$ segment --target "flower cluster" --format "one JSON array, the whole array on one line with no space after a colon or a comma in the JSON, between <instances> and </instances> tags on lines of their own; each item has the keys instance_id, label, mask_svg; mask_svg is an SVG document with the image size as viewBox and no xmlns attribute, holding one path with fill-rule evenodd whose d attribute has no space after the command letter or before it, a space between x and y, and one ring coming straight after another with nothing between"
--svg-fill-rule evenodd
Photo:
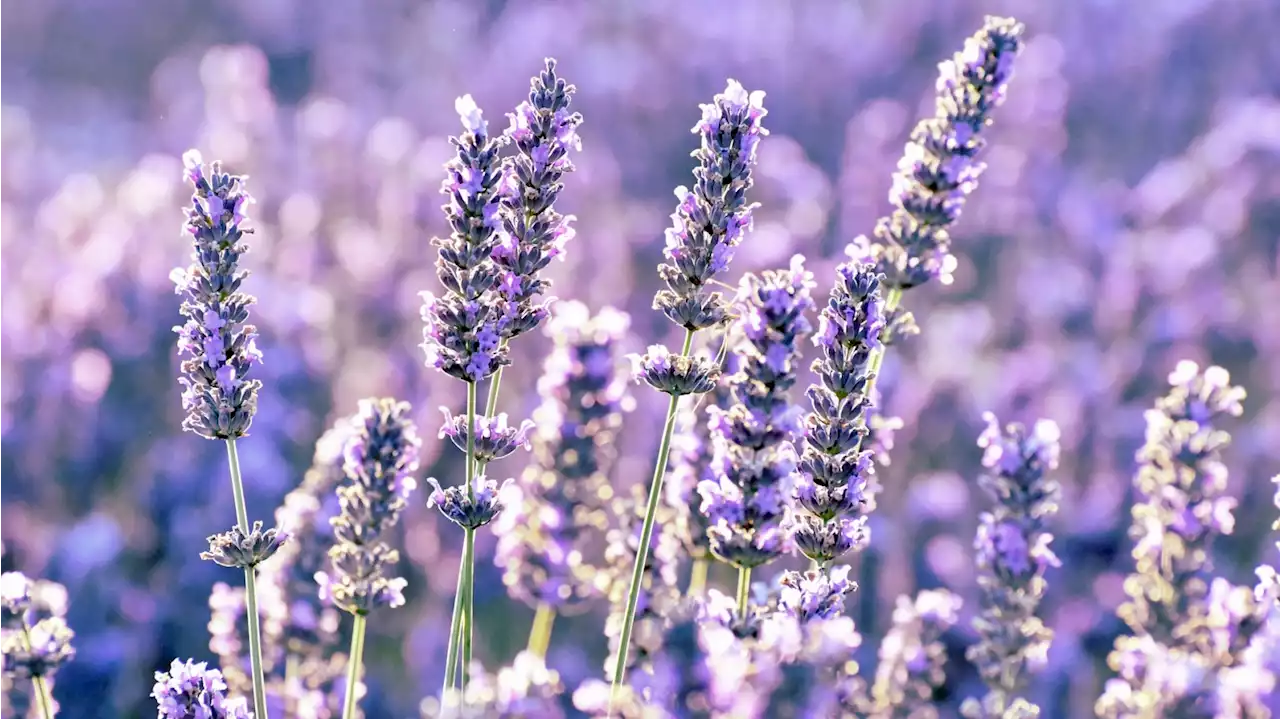
<instances>
[{"instance_id":1,"label":"flower cluster","mask_svg":"<svg viewBox=\"0 0 1280 719\"><path fill-rule=\"evenodd\" d=\"M957 621L961 600L948 590L921 590L914 599L905 596L899 597L893 616L893 625L880 645L878 666L869 697L860 714L878 719L909 717L916 719L936 719L938 713L932 704L933 692L945 682L946 650L940 639Z\"/></svg>"},{"instance_id":2,"label":"flower cluster","mask_svg":"<svg viewBox=\"0 0 1280 719\"><path fill-rule=\"evenodd\" d=\"M403 591L406 579L388 576L399 560L399 553L385 542L384 534L396 524L409 496L416 487L416 481L411 475L417 469L420 442L414 422L408 417L410 405L388 398L362 400L353 423L354 429L344 451L344 471L349 483L337 488L341 513L332 519L335 543L329 551L332 571L316 573L322 597L351 614L365 615L378 606L396 607L404 603Z\"/></svg>"},{"instance_id":3,"label":"flower cluster","mask_svg":"<svg viewBox=\"0 0 1280 719\"><path fill-rule=\"evenodd\" d=\"M951 59L940 63L935 117L921 121L912 132L888 197L896 209L876 225L874 244L864 236L855 241L883 274L886 287L897 290L912 288L935 279L948 284L956 265L947 230L959 217L967 195L972 193L985 166L975 158L987 144L982 131L992 123L992 111L1003 103L1016 56L1021 51L1023 26L1013 19L988 16L982 29L966 41L963 49Z\"/></svg>"},{"instance_id":4,"label":"flower cluster","mask_svg":"<svg viewBox=\"0 0 1280 719\"><path fill-rule=\"evenodd\" d=\"M192 660L182 661L174 659L168 672L156 672L152 696L156 701L158 709L157 719L250 719L251 713L243 699L226 698L227 687L218 668L209 668L205 662L196 663Z\"/></svg>"},{"instance_id":5,"label":"flower cluster","mask_svg":"<svg viewBox=\"0 0 1280 719\"><path fill-rule=\"evenodd\" d=\"M3 655L2 669L7 685L7 703L14 716L25 716L30 706L41 706L45 716L51 716L54 709L51 686L55 671L75 657L76 652L72 644L75 635L65 621L68 597L65 587L54 582L31 579L19 572L5 572L0 577L0 649Z\"/></svg>"},{"instance_id":6,"label":"flower cluster","mask_svg":"<svg viewBox=\"0 0 1280 719\"><path fill-rule=\"evenodd\" d=\"M446 165L447 176L440 191L450 199L443 208L452 231L448 237L432 240L439 250L435 271L446 292L442 297L423 291L421 317L425 325L423 347L427 365L464 381L475 382L486 378L509 361L502 339L504 317L501 299L494 294L500 276L492 256L499 244L501 223L500 210L504 173L499 154L505 139L489 137L486 120L470 95L459 98L455 105L465 131L451 141L457 156Z\"/></svg>"},{"instance_id":7,"label":"flower cluster","mask_svg":"<svg viewBox=\"0 0 1280 719\"><path fill-rule=\"evenodd\" d=\"M763 107L764 91L748 92L739 82L730 79L724 92L714 97L712 103L702 105L702 118L692 131L700 136L701 145L692 155L700 163L694 171L695 181L692 189L682 186L675 190L679 205L672 216L673 226L666 231L665 263L658 267L659 274L667 287L656 294L653 305L679 326L695 331L719 324L727 318L727 303L718 292L709 291L708 286L715 277L727 270L737 247L751 228L754 204L747 204L746 194L752 185L752 172L760 139L769 133L761 124L767 112Z\"/></svg>"},{"instance_id":8,"label":"flower cluster","mask_svg":"<svg viewBox=\"0 0 1280 719\"><path fill-rule=\"evenodd\" d=\"M987 427L977 442L984 450L983 464L989 471L978 483L997 504L992 511L981 514L975 545L978 583L982 596L982 611L973 621L980 639L966 654L978 668L990 691L982 701L970 700L964 707L966 716L976 718L1005 718L1015 703L1015 694L1028 673L1043 665L1053 633L1035 614L1046 590L1045 571L1060 562L1049 547L1052 538L1045 525L1057 512L1062 487L1046 474L1057 467L1060 450L1058 426L1049 420L1040 420L1029 430L1018 423L1002 427L992 413L984 414ZM1035 709L1024 701L1016 700L1024 717Z\"/></svg>"},{"instance_id":9,"label":"flower cluster","mask_svg":"<svg viewBox=\"0 0 1280 719\"><path fill-rule=\"evenodd\" d=\"M527 604L563 609L600 594L594 582L590 548L585 544L593 530L602 531L607 520L600 494L608 485L607 474L617 453L612 445L625 413L634 407L625 379L618 370L618 346L629 327L628 315L608 307L593 316L582 302L561 302L554 307L546 330L554 344L537 387L543 401L534 412L535 428L532 433L534 462L510 488L505 503L510 507L493 526L496 537L495 563L502 568L509 594Z\"/></svg>"},{"instance_id":10,"label":"flower cluster","mask_svg":"<svg viewBox=\"0 0 1280 719\"><path fill-rule=\"evenodd\" d=\"M779 557L789 545L784 523L789 514L792 477L796 467L796 454L792 441L799 433L801 411L789 401L788 391L796 384L800 345L812 330L805 313L815 306L809 294L815 283L803 264L803 258L795 256L788 270L744 276L736 305L738 317L733 328L744 337L735 352L741 357L738 371L728 379L734 404L729 409L709 408L713 440L712 477L699 483L703 513L708 517L711 551L720 559L739 568L754 568Z\"/></svg>"},{"instance_id":11,"label":"flower cluster","mask_svg":"<svg viewBox=\"0 0 1280 719\"><path fill-rule=\"evenodd\" d=\"M822 309L816 341L822 355L812 364L819 381L806 391L813 410L804 420L804 448L799 464L801 477L795 488L795 501L804 512L796 520L795 541L801 553L823 565L852 550L860 550L869 540L866 518L870 476L873 472L872 452L860 448L867 429L864 421L871 401L867 389L875 376L870 367L872 353L878 349L883 317L880 289L881 277L872 265L847 262L837 267L837 279L826 307Z\"/></svg>"},{"instance_id":12,"label":"flower cluster","mask_svg":"<svg viewBox=\"0 0 1280 719\"><path fill-rule=\"evenodd\" d=\"M780 577L778 603L781 610L796 617L804 623L817 619L833 619L844 615L844 603L847 596L858 588L856 583L849 579L850 566L844 565L831 568L828 572L812 570L805 572L786 572Z\"/></svg>"},{"instance_id":13,"label":"flower cluster","mask_svg":"<svg viewBox=\"0 0 1280 719\"><path fill-rule=\"evenodd\" d=\"M543 72L533 78L528 100L521 103L509 117L511 125L504 133L520 152L506 163L506 183L502 190L500 215L504 229L500 241L494 248L492 258L498 269L497 290L506 305L501 335L508 340L536 328L548 315L549 301L536 301L551 282L538 276L552 259L562 255L565 243L573 237L572 216L563 216L555 210L554 203L563 187L561 180L564 174L575 170L569 156L570 150L582 150L577 131L583 116L569 110L575 87L557 76L555 60L547 58Z\"/></svg>"},{"instance_id":14,"label":"flower cluster","mask_svg":"<svg viewBox=\"0 0 1280 719\"><path fill-rule=\"evenodd\" d=\"M247 435L256 410L260 381L247 378L253 367L263 360L256 344L256 327L246 323L255 298L240 289L249 272L238 268L241 256L247 252L244 236L253 231L245 226L245 207L253 201L244 188L245 178L222 172L217 162L207 172L199 152L192 150L184 154L185 178L195 187L192 206L188 209L185 227L193 239L192 263L186 268L176 268L170 275L178 294L185 296L179 311L187 320L176 328L178 354L186 357L181 364L182 404L187 414L182 428L210 439L233 439Z\"/></svg>"}]
</instances>

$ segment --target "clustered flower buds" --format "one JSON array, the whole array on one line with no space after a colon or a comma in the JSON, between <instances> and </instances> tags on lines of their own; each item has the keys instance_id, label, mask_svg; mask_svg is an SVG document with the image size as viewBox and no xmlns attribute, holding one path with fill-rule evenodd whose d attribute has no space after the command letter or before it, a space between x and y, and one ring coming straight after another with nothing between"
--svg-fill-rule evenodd
<instances>
[{"instance_id":1,"label":"clustered flower buds","mask_svg":"<svg viewBox=\"0 0 1280 719\"><path fill-rule=\"evenodd\" d=\"M12 679L28 679L39 682L40 686L32 687L37 691L47 691L46 684L59 668L74 658L76 652L72 644L75 635L65 621L67 593L63 585L42 580L32 580L18 572L5 572L0 577L0 648L3 654L3 674Z\"/></svg>"},{"instance_id":2,"label":"clustered flower buds","mask_svg":"<svg viewBox=\"0 0 1280 719\"><path fill-rule=\"evenodd\" d=\"M380 606L398 607L404 603L403 591L406 579L390 576L399 560L399 553L385 541L384 534L396 524L409 496L417 486L412 474L417 469L420 443L415 424L409 417L410 405L388 398L362 400L344 455L344 469L348 483L337 489L341 513L332 519L336 542L329 553L332 564L332 572L319 572L316 577L321 586L321 595L349 613L363 615Z\"/></svg>"},{"instance_id":3,"label":"clustered flower buds","mask_svg":"<svg viewBox=\"0 0 1280 719\"><path fill-rule=\"evenodd\" d=\"M188 357L181 364L182 403L187 415L183 423L184 429L210 439L233 439L247 435L256 410L260 381L247 378L254 366L261 363L262 356L256 345L257 329L246 321L255 298L240 289L249 272L238 268L241 256L248 250L243 237L252 231L244 226L246 206L254 201L244 189L245 178L224 173L216 161L207 173L200 154L193 149L184 155L185 176L195 189L185 226L194 243L193 262L186 268L176 268L170 275L178 294L185 297L179 310L186 319L184 325L176 326L178 355Z\"/></svg>"},{"instance_id":4,"label":"clustered flower buds","mask_svg":"<svg viewBox=\"0 0 1280 719\"><path fill-rule=\"evenodd\" d=\"M168 672L156 672L152 696L157 702L159 719L250 719L251 714L243 698L228 698L226 694L227 686L219 669L208 667L206 663L174 659Z\"/></svg>"},{"instance_id":5,"label":"clustered flower buds","mask_svg":"<svg viewBox=\"0 0 1280 719\"><path fill-rule=\"evenodd\" d=\"M210 549L200 555L201 559L208 560L225 567L247 569L252 568L274 555L290 536L276 528L264 530L262 521L255 521L250 531L246 534L239 526L235 526L229 531L208 537Z\"/></svg>"}]
</instances>

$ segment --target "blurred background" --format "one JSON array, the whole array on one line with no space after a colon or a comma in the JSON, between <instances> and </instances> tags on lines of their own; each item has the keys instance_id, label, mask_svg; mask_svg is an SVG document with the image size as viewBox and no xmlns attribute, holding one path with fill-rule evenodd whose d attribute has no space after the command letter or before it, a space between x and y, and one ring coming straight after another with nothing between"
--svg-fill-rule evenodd
<instances>
[{"instance_id":1,"label":"blurred background","mask_svg":"<svg viewBox=\"0 0 1280 719\"><path fill-rule=\"evenodd\" d=\"M983 410L1009 420L1055 419L1063 429L1064 506L1054 530L1065 567L1053 572L1045 617L1059 635L1033 692L1049 717L1088 716L1103 679L1128 560L1128 490L1147 409L1178 358L1222 364L1250 394L1227 456L1233 493L1242 499L1235 536L1220 546L1219 572L1241 582L1269 555L1270 477L1280 469L1280 173L1280 5L1272 0L1041 3L989 0L628 0L602 1L358 0L4 0L2 26L2 363L3 566L66 584L79 656L59 673L55 692L67 718L148 716L152 673L175 657L209 658L208 600L213 582L241 580L196 556L233 519L223 446L182 432L173 325L180 323L169 271L188 260L180 154L191 146L251 180L253 237L247 263L265 360L259 416L240 447L252 518L266 519L308 468L317 436L369 394L412 401L425 435L423 474L455 483L462 464L435 439L440 405L460 409L463 385L422 367L418 291L436 288L430 238L445 231L438 190L459 94L472 93L496 129L520 100L547 55L576 87L584 144L559 206L579 218L567 261L551 267L557 295L632 313L630 351L673 338L670 324L649 308L674 186L689 182L697 110L732 77L767 94L769 136L759 150L756 231L735 262L734 273L784 266L793 252L806 254L825 294L845 244L887 211L890 176L913 122L931 113L935 70L990 13L1014 15L1027 25L1026 46L985 157L990 167L956 230L957 282L908 294L923 333L889 353L883 376L887 412L903 418L875 527L872 577L852 602L868 636L880 635L897 594L948 585L973 603L972 534L985 500L977 488ZM439 686L461 536L417 496L399 530L410 580L408 605L370 623L368 718L407 717ZM476 604L485 628L477 657L497 668L524 646L533 612L507 598L492 562L492 533L481 532ZM600 612L557 623L549 659L570 687L603 671ZM613 477L619 486L648 480L664 398L638 387ZM516 342L501 409L526 418L538 400L534 387L548 342L539 332ZM974 689L957 630L948 692ZM523 455L501 467L518 475Z\"/></svg>"}]
</instances>

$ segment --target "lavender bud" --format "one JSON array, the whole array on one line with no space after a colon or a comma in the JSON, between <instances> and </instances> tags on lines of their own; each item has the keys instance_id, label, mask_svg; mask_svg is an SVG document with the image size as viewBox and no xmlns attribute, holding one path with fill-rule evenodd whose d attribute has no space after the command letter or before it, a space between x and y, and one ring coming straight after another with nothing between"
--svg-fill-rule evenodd
<instances>
[{"instance_id":1,"label":"lavender bud","mask_svg":"<svg viewBox=\"0 0 1280 719\"><path fill-rule=\"evenodd\" d=\"M192 149L183 155L186 177L195 189L185 226L194 241L193 263L170 273L178 294L185 296L179 310L187 321L176 327L178 355L188 357L181 362L182 405L187 414L182 428L210 439L234 439L246 435L256 412L260 381L247 378L254 365L260 364L263 358L256 345L257 329L246 321L255 298L239 290L249 273L238 269L240 258L248 250L242 239L253 230L244 227L244 208L254 201L243 188L245 177L224 174L216 161L206 176L200 153Z\"/></svg>"},{"instance_id":2,"label":"lavender bud","mask_svg":"<svg viewBox=\"0 0 1280 719\"><path fill-rule=\"evenodd\" d=\"M651 345L644 355L631 354L627 356L633 366L633 375L637 381L643 381L658 391L675 396L704 393L713 389L720 375L720 369L709 357L673 355L664 345Z\"/></svg>"},{"instance_id":3,"label":"lavender bud","mask_svg":"<svg viewBox=\"0 0 1280 719\"><path fill-rule=\"evenodd\" d=\"M896 209L876 225L874 244L864 236L854 240L865 260L873 261L890 289L908 289L936 279L949 284L957 262L951 254L947 228L958 220L967 196L973 192L985 165L975 159L987 143L981 132L992 123L992 112L1003 102L1014 59L1021 50L1024 27L1013 19L987 16L983 28L967 40L962 51L940 64L935 117L921 121L914 129L894 177L889 199ZM910 331L914 324L895 316L889 335L895 338Z\"/></svg>"},{"instance_id":4,"label":"lavender bud","mask_svg":"<svg viewBox=\"0 0 1280 719\"><path fill-rule=\"evenodd\" d=\"M211 561L224 567L245 569L252 568L274 555L290 536L276 528L263 531L262 521L255 521L250 532L246 535L237 525L229 531L208 537L210 549L200 555L200 559Z\"/></svg>"},{"instance_id":5,"label":"lavender bud","mask_svg":"<svg viewBox=\"0 0 1280 719\"><path fill-rule=\"evenodd\" d=\"M529 433L535 426L532 421L524 420L518 428L509 426L507 413L500 413L494 419L478 414L475 418L477 433L474 444L475 457L482 465L508 456L520 448L530 449ZM440 407L446 419L439 432L439 439L449 438L457 448L465 452L468 445L468 435L466 415L453 416L446 408Z\"/></svg>"},{"instance_id":6,"label":"lavender bud","mask_svg":"<svg viewBox=\"0 0 1280 719\"><path fill-rule=\"evenodd\" d=\"M815 571L800 572L788 570L780 579L779 607L784 611L795 616L804 623L816 619L833 619L844 615L845 597L857 589L857 583L849 579L850 566L843 565L832 568L829 572Z\"/></svg>"},{"instance_id":7,"label":"lavender bud","mask_svg":"<svg viewBox=\"0 0 1280 719\"><path fill-rule=\"evenodd\" d=\"M659 274L668 287L655 294L654 308L660 310L677 325L693 331L719 324L726 318L727 304L718 292L710 292L707 287L715 277L727 269L737 247L752 226L752 212L755 206L746 202L746 193L752 185L751 173L760 139L768 133L760 123L765 114L762 91L748 92L736 80L729 80L726 90L715 96L712 103L701 105L703 117L692 131L701 137L701 147L692 154L698 161L693 188L677 187L678 207L672 216L673 226L666 231L665 263L658 267Z\"/></svg>"},{"instance_id":8,"label":"lavender bud","mask_svg":"<svg viewBox=\"0 0 1280 719\"><path fill-rule=\"evenodd\" d=\"M316 579L321 585L321 595L343 610L355 614L366 614L378 606L399 606L404 603L403 590L407 580L389 577L399 559L399 553L384 542L383 535L396 524L410 494L416 487L416 481L411 475L417 469L420 443L415 425L409 417L410 405L388 398L362 400L353 423L353 432L345 448L343 468L349 483L337 489L341 513L331 520L336 542L329 552L333 573L318 572Z\"/></svg>"},{"instance_id":9,"label":"lavender bud","mask_svg":"<svg viewBox=\"0 0 1280 719\"><path fill-rule=\"evenodd\" d=\"M529 98L508 115L512 124L504 134L519 149L519 154L508 160L505 167L507 179L501 198L502 238L491 254L498 271L497 290L506 305L502 329L504 338L509 339L534 329L548 316L549 300L538 302L538 298L551 284L539 275L554 257L563 257L564 244L575 235L570 223L575 217L560 215L554 208L554 203L563 187L561 180L564 174L575 169L568 156L570 150L581 151L581 145L577 130L583 120L581 114L569 110L575 88L556 75L556 61L548 57L543 71L532 79Z\"/></svg>"},{"instance_id":10,"label":"lavender bud","mask_svg":"<svg viewBox=\"0 0 1280 719\"><path fill-rule=\"evenodd\" d=\"M479 474L474 480L473 489L469 497L466 486L456 486L443 489L435 478L428 478L427 482L434 488L428 498L428 507L437 507L446 518L465 529L477 529L491 522L501 513L505 506L501 500L501 494L513 480L507 479L502 484Z\"/></svg>"},{"instance_id":11,"label":"lavender bud","mask_svg":"<svg viewBox=\"0 0 1280 719\"><path fill-rule=\"evenodd\" d=\"M503 301L494 289L498 281L498 271L491 257L498 245L500 196L504 174L499 154L504 138L489 138L483 116L470 95L459 98L455 106L464 126L463 134L450 140L458 153L445 167L447 176L440 191L450 199L443 209L453 232L447 237L432 240L439 252L435 271L446 292L440 298L429 292L419 293L423 300L421 316L425 326L423 347L427 365L466 382L481 381L509 362L503 340Z\"/></svg>"},{"instance_id":12,"label":"lavender bud","mask_svg":"<svg viewBox=\"0 0 1280 719\"><path fill-rule=\"evenodd\" d=\"M231 699L226 697L227 687L218 668L211 669L203 662L197 663L192 660L182 661L174 659L168 672L156 672L154 688L151 695L157 702L159 719L248 719L251 715L244 699Z\"/></svg>"}]
</instances>

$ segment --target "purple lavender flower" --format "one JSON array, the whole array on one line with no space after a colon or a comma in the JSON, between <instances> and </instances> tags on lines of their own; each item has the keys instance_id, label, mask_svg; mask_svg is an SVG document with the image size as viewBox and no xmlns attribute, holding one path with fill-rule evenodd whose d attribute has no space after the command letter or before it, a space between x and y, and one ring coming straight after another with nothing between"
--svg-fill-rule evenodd
<instances>
[{"instance_id":1,"label":"purple lavender flower","mask_svg":"<svg viewBox=\"0 0 1280 719\"><path fill-rule=\"evenodd\" d=\"M692 332L719 324L726 318L727 303L718 292L709 291L710 281L727 269L737 247L752 226L752 212L755 206L746 202L746 193L752 185L751 173L760 139L769 133L760 123L767 113L763 106L764 91L747 92L736 80L730 80L724 92L715 96L712 103L701 105L703 117L692 131L701 137L701 147L692 154L700 164L694 171L695 181L692 189L682 186L675 190L679 205L672 216L673 226L666 231L665 264L658 266L659 274L668 287L655 295L654 305L676 324Z\"/></svg>"},{"instance_id":2,"label":"purple lavender flower","mask_svg":"<svg viewBox=\"0 0 1280 719\"><path fill-rule=\"evenodd\" d=\"M538 298L551 284L539 275L552 259L562 255L565 243L573 237L572 216L563 216L555 210L554 203L563 187L561 180L564 174L575 170L569 156L570 150L581 151L581 143L577 131L582 121L581 114L569 110L575 88L556 75L554 59L547 58L543 72L533 78L528 100L521 103L509 117L511 124L504 134L518 149L520 154L508 160L505 167L507 180L502 193L500 214L504 231L491 256L499 271L497 290L507 305L501 332L506 340L535 329L548 315L549 300L538 302Z\"/></svg>"},{"instance_id":3,"label":"purple lavender flower","mask_svg":"<svg viewBox=\"0 0 1280 719\"><path fill-rule=\"evenodd\" d=\"M289 534L276 528L264 529L262 521L255 521L247 533L235 525L230 531L210 536L208 540L210 547L209 551L201 553L200 558L228 568L252 568L273 556L289 538Z\"/></svg>"},{"instance_id":4,"label":"purple lavender flower","mask_svg":"<svg viewBox=\"0 0 1280 719\"><path fill-rule=\"evenodd\" d=\"M74 658L76 652L72 644L76 634L66 624L67 592L63 585L43 580L32 580L19 572L5 572L0 577L0 648L3 656L2 672L6 680L7 703L16 716L25 716L28 706L35 704L41 708L41 716L50 717L55 716L56 706L51 691L54 675L59 668Z\"/></svg>"},{"instance_id":5,"label":"purple lavender flower","mask_svg":"<svg viewBox=\"0 0 1280 719\"><path fill-rule=\"evenodd\" d=\"M561 699L564 689L558 673L547 667L543 659L528 651L521 651L510 664L503 667L493 674L486 673L478 663L473 668L465 693L465 708L459 713L456 707L449 707L449 712L441 713L440 702L434 698L426 699L421 706L421 719L436 719L443 716L456 717L460 719L563 719L566 715L561 705Z\"/></svg>"},{"instance_id":6,"label":"purple lavender flower","mask_svg":"<svg viewBox=\"0 0 1280 719\"><path fill-rule=\"evenodd\" d=\"M720 377L720 369L711 358L703 356L689 356L673 354L663 345L651 345L644 355L635 354L627 355L633 366L633 375L636 381L642 381L660 392L676 397L691 394L701 394L713 389Z\"/></svg>"},{"instance_id":7,"label":"purple lavender flower","mask_svg":"<svg viewBox=\"0 0 1280 719\"><path fill-rule=\"evenodd\" d=\"M440 191L451 199L443 208L452 229L450 236L432 241L439 250L435 271L446 291L440 298L429 292L420 293L423 300L421 315L425 324L423 348L428 365L464 381L477 382L489 376L508 361L502 338L502 302L495 292L499 273L491 257L499 242L499 211L503 170L498 154L505 140L488 136L487 123L469 94L458 99L455 106L465 128L461 136L450 139L458 154L445 166L447 176Z\"/></svg>"},{"instance_id":8,"label":"purple lavender flower","mask_svg":"<svg viewBox=\"0 0 1280 719\"><path fill-rule=\"evenodd\" d=\"M828 564L848 551L862 549L869 539L866 518L870 477L873 473L872 452L860 447L867 430L864 419L871 400L867 391L875 376L870 367L873 353L880 350L879 338L883 322L880 277L873 265L851 262L840 264L828 304L822 311L815 341L823 355L812 364L819 381L808 388L807 395L814 410L804 420L805 446L799 463L800 477L795 489L796 504L804 511L795 522L795 542L802 553L819 564Z\"/></svg>"},{"instance_id":9,"label":"purple lavender flower","mask_svg":"<svg viewBox=\"0 0 1280 719\"><path fill-rule=\"evenodd\" d=\"M508 456L520 448L528 449L530 445L529 433L535 426L532 421L526 420L517 427L509 426L507 413L501 413L492 419L479 414L475 419L476 435L474 443L474 451L476 459L483 464ZM465 452L468 444L466 415L453 416L446 407L441 407L445 420L439 432L439 439L449 438L456 447Z\"/></svg>"},{"instance_id":10,"label":"purple lavender flower","mask_svg":"<svg viewBox=\"0 0 1280 719\"><path fill-rule=\"evenodd\" d=\"M817 619L833 619L843 615L845 598L857 588L856 583L849 579L850 566L844 565L831 568L829 572L815 571L802 572L788 571L779 578L779 608L805 622Z\"/></svg>"},{"instance_id":11,"label":"purple lavender flower","mask_svg":"<svg viewBox=\"0 0 1280 719\"><path fill-rule=\"evenodd\" d=\"M973 621L981 640L967 650L967 656L978 668L990 691L982 700L968 699L962 709L966 716L976 718L1001 718L1016 710L1019 716L1039 715L1036 706L1014 697L1028 673L1043 666L1053 634L1034 614L1048 587L1044 577L1047 567L1060 564L1049 546L1052 536L1045 529L1046 522L1057 512L1062 486L1046 476L1058 464L1060 431L1051 420L1039 420L1030 431L1017 423L1002 428L993 413L983 415L988 426L977 442L984 450L983 464L989 471L979 483L997 504L994 509L981 515L975 544L979 586L982 594L982 611Z\"/></svg>"},{"instance_id":12,"label":"purple lavender flower","mask_svg":"<svg viewBox=\"0 0 1280 719\"><path fill-rule=\"evenodd\" d=\"M865 700L865 685L857 676L858 664L852 660L863 639L848 616L811 616L807 618L787 612L771 614L761 625L760 640L753 649L754 676L749 689L764 696L760 717L844 717L861 716L857 712L858 703Z\"/></svg>"},{"instance_id":13,"label":"purple lavender flower","mask_svg":"<svg viewBox=\"0 0 1280 719\"><path fill-rule=\"evenodd\" d=\"M494 562L504 570L504 581L511 596L533 607L545 606L556 611L575 607L602 594L591 578L596 573L590 543L600 539L592 530L604 531L606 515L601 493L608 488L608 472L617 453L612 444L624 416L633 406L625 377L618 370L618 347L630 323L627 314L606 307L593 317L582 302L562 302L555 305L546 331L555 344L537 386L543 400L534 413L536 427L532 433L534 462L509 489L508 507L493 526L498 540Z\"/></svg>"},{"instance_id":14,"label":"purple lavender flower","mask_svg":"<svg viewBox=\"0 0 1280 719\"><path fill-rule=\"evenodd\" d=\"M743 279L737 304L738 318L734 326L745 338L736 351L741 357L740 369L728 379L735 404L727 410L709 408L714 447L711 478L699 483L703 512L708 518L711 550L719 558L741 569L752 569L780 556L788 545L783 523L789 513L792 476L797 464L792 439L799 434L801 411L789 402L788 392L795 383L800 344L812 329L804 313L814 307L809 293L814 284L811 273L804 269L802 257L796 255L787 271L766 272L761 278L749 275Z\"/></svg>"},{"instance_id":15,"label":"purple lavender flower","mask_svg":"<svg viewBox=\"0 0 1280 719\"><path fill-rule=\"evenodd\" d=\"M319 572L316 577L321 586L321 596L347 612L363 616L379 606L397 607L404 603L405 579L388 576L399 560L399 553L384 541L384 534L396 524L409 496L416 487L416 481L411 475L417 469L420 443L415 425L409 417L410 405L388 398L362 400L354 424L355 430L344 449L344 470L349 483L337 489L341 511L333 520L335 543L329 552L333 573Z\"/></svg>"},{"instance_id":16,"label":"purple lavender flower","mask_svg":"<svg viewBox=\"0 0 1280 719\"><path fill-rule=\"evenodd\" d=\"M981 132L992 123L992 112L1003 102L1014 61L1022 46L1023 25L1012 19L988 16L982 29L966 40L964 49L949 60L940 63L935 117L921 121L913 131L894 178L889 197L896 209L876 225L874 243L863 236L854 241L885 277L884 283L892 292L908 289L935 279L948 284L957 262L950 252L950 240L947 230L959 217L967 196L973 192L985 165L975 159L987 143ZM911 322L903 317L904 328L891 323L892 336L900 336Z\"/></svg>"},{"instance_id":17,"label":"purple lavender flower","mask_svg":"<svg viewBox=\"0 0 1280 719\"><path fill-rule=\"evenodd\" d=\"M223 173L215 161L207 174L199 152L190 149L183 157L187 180L196 188L185 226L194 241L193 261L189 267L175 269L171 274L177 293L185 297L179 311L187 320L173 329L178 336L178 354L188 356L182 363L183 407L187 414L182 428L210 439L234 439L246 435L256 412L260 381L247 378L254 366L263 360L256 346L257 329L246 322L255 299L239 289L249 273L238 268L240 258L247 250L243 236L253 231L243 226L245 207L253 201L243 187L245 178Z\"/></svg>"},{"instance_id":18,"label":"purple lavender flower","mask_svg":"<svg viewBox=\"0 0 1280 719\"><path fill-rule=\"evenodd\" d=\"M464 485L442 488L435 478L427 478L427 483L431 485L433 490L428 497L428 506L438 508L442 515L462 528L474 530L491 523L505 508L501 495L511 483L511 478L500 483L483 475L477 475L470 487Z\"/></svg>"},{"instance_id":19,"label":"purple lavender flower","mask_svg":"<svg viewBox=\"0 0 1280 719\"><path fill-rule=\"evenodd\" d=\"M244 699L230 699L225 696L227 687L219 670L209 668L205 662L196 663L192 660L183 661L174 659L168 672L156 672L152 696L157 702L159 719L248 719L251 715Z\"/></svg>"},{"instance_id":20,"label":"purple lavender flower","mask_svg":"<svg viewBox=\"0 0 1280 719\"><path fill-rule=\"evenodd\" d=\"M946 590L927 590L919 592L914 600L906 596L899 597L893 616L893 626L880 644L879 661L868 704L861 713L874 719L935 719L940 715L932 703L933 691L944 683L946 654L940 639L957 621L961 600Z\"/></svg>"}]
</instances>

